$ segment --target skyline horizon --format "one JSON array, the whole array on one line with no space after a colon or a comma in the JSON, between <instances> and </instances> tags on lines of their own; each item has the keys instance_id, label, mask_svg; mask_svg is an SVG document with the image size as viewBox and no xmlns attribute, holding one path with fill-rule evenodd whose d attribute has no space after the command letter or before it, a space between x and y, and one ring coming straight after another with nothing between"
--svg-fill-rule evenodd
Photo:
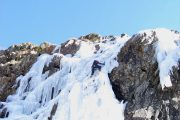
<instances>
[{"instance_id":1,"label":"skyline horizon","mask_svg":"<svg viewBox=\"0 0 180 120\"><path fill-rule=\"evenodd\" d=\"M28 41L20 43L16 43L9 46L3 47L5 46L0 46L0 50L4 50L12 46L13 45L19 45L25 43L31 43L35 45L39 45L45 43L54 44L55 45L59 45L69 40L76 38L77 39L82 36L85 36L91 34L97 34L103 37L106 36L112 36L110 35L116 36L121 36L121 34L126 34L131 37L136 34L140 32L150 30L161 29L165 29L172 30L180 32L179 30L172 29L163 27L159 27L155 28L151 28L140 30L132 34L131 35L125 32L121 33L118 35L109 34L109 35L102 35L98 33L94 33L92 32L87 34L74 37L70 37L67 39L63 41L60 42L62 43L57 44L59 43L54 43L47 41L49 40L42 41L42 42L37 44L30 41Z\"/></svg>"},{"instance_id":2,"label":"skyline horizon","mask_svg":"<svg viewBox=\"0 0 180 120\"><path fill-rule=\"evenodd\" d=\"M45 41L50 43L59 44L64 42L71 38L78 37L92 33L96 33L103 36L110 35L119 35L125 33L130 36L142 30L157 28L165 28L180 31L180 14L178 14L179 8L180 0L166 0L168 1L160 0L154 0L148 1L140 0L136 1L126 0L115 0L111 1L107 0L97 0L86 1L82 0L70 1L64 1L54 0L50 1L46 0L33 0L29 1L19 0L14 1L2 0L0 3L0 47L6 48L14 44L18 44L22 43L31 42L35 44L39 44Z\"/></svg>"},{"instance_id":3,"label":"skyline horizon","mask_svg":"<svg viewBox=\"0 0 180 120\"><path fill-rule=\"evenodd\" d=\"M93 33L93 32L78 36L74 37L70 37L65 40L59 40L62 42L58 43L53 43L47 40L45 40L40 43L38 43L38 44L31 41L27 41L19 43L12 44L8 46L0 46L0 50L4 50L8 48L13 45L19 45L25 43L31 43L35 45L39 45L45 43L54 44L55 45L59 45L71 39L77 38L75 39L77 39L82 36L84 36L90 34L97 34L103 37L104 36L112 36L110 35L116 36L120 36L122 34L126 34L131 37L136 34L142 31L152 30L157 29L163 29L174 30L180 32L180 30L173 29L162 27L159 27L155 28L149 28L141 30L138 31L132 34L129 34L125 32L121 33L117 35L110 34L108 35L104 35L97 33Z\"/></svg>"}]
</instances>

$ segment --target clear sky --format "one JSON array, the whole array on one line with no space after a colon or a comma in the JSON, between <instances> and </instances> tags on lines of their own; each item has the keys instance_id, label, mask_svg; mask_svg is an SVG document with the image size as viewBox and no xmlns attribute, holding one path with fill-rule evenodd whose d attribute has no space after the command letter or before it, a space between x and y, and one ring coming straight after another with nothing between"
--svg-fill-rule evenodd
<instances>
[{"instance_id":1,"label":"clear sky","mask_svg":"<svg viewBox=\"0 0 180 120\"><path fill-rule=\"evenodd\" d=\"M72 37L78 37L85 34L92 33L98 33L102 35L118 35L122 33L126 33L130 35L134 34L141 30L146 29L152 28L163 27L180 31L180 0L0 0L0 47L7 47L14 44L25 42L31 42L37 44L47 41L53 43L59 44L67 40Z\"/></svg>"}]
</instances>

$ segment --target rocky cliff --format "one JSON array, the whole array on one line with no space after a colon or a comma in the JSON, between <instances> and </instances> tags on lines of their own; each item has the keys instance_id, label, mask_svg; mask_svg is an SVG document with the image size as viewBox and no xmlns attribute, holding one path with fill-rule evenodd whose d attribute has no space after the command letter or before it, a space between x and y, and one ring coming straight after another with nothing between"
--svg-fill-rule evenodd
<instances>
[{"instance_id":1,"label":"rocky cliff","mask_svg":"<svg viewBox=\"0 0 180 120\"><path fill-rule=\"evenodd\" d=\"M154 30L143 31L128 38L118 53L113 59L117 61L118 65L111 70L109 70L108 76L114 92L115 96L120 102L123 101L126 105L124 113L124 120L179 120L180 118L180 47L180 35L177 31L173 31L162 29ZM18 87L20 86L19 79L27 73L39 56L45 53L48 54L54 54L51 62L45 65L42 71L42 74L47 74L45 79L62 70L63 60L64 56L79 56L78 51L82 51L83 44L80 42L92 43L93 47L92 51L90 51L93 55L100 54L100 55L111 49L104 49L101 44L117 44L117 37L113 36L108 36L102 37L96 34L88 34L90 35L83 36L78 39L72 39L60 45L60 47L45 43L40 46L30 44L14 45L6 50L0 51L0 101L4 102L8 102L8 95L14 94ZM0 118L8 117L8 110L5 104L0 104ZM57 103L53 105L48 120L52 119L56 112L58 104ZM89 54L88 48L84 47L83 50L85 54ZM50 91L54 93L56 88L52 87ZM68 70L70 75L75 67ZM27 87L23 90L30 91L31 87ZM62 90L58 88L57 95L61 93ZM31 82L32 77L27 79L27 83ZM127 35L123 34L119 38L123 38ZM163 75L166 76L167 79L163 79ZM52 94L50 100L54 98ZM163 40L169 40L164 43ZM167 46L171 46L167 50ZM39 101L40 105L43 101ZM84 57L84 60L88 57ZM57 54L62 54L63 56Z\"/></svg>"},{"instance_id":2,"label":"rocky cliff","mask_svg":"<svg viewBox=\"0 0 180 120\"><path fill-rule=\"evenodd\" d=\"M44 53L46 53L50 54L53 50L55 46L47 43L43 43L39 46L34 45L30 43L25 43L18 45L14 45L10 47L6 50L1 50L0 53L0 93L0 101L5 101L8 95L13 94L15 93L17 86L18 88L18 83L16 83L16 80L19 76L24 75L29 71L32 66L32 65L37 59L37 57Z\"/></svg>"},{"instance_id":3,"label":"rocky cliff","mask_svg":"<svg viewBox=\"0 0 180 120\"><path fill-rule=\"evenodd\" d=\"M180 119L180 87L179 89L180 83L180 60L177 66L173 66L173 67L169 72L171 79L172 83L172 87L167 87L162 90L162 87L160 83L158 64L157 60L155 59L156 51L155 47L159 38L157 36L155 31L153 31L152 34L148 35L144 32L145 33L135 35L128 40L128 41L118 54L118 60L119 66L112 71L109 75L112 85L114 91L116 95L119 100L125 100L128 102L125 111L125 119L130 120L142 120L147 119L158 120L156 119L163 120L176 120Z\"/></svg>"}]
</instances>

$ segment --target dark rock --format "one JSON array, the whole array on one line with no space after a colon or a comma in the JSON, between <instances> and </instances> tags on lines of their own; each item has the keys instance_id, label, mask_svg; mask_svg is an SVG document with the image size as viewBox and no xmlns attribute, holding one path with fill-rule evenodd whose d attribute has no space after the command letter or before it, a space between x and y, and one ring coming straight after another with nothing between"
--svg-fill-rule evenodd
<instances>
[{"instance_id":1,"label":"dark rock","mask_svg":"<svg viewBox=\"0 0 180 120\"><path fill-rule=\"evenodd\" d=\"M97 53L98 50L99 52L100 47L98 44L96 45L95 46L96 51L93 53Z\"/></svg>"},{"instance_id":2,"label":"dark rock","mask_svg":"<svg viewBox=\"0 0 180 120\"><path fill-rule=\"evenodd\" d=\"M52 120L52 118L55 114L58 106L58 104L54 104L51 111L50 116L49 115L48 120Z\"/></svg>"},{"instance_id":3,"label":"dark rock","mask_svg":"<svg viewBox=\"0 0 180 120\"><path fill-rule=\"evenodd\" d=\"M87 40L92 42L99 41L100 41L101 37L101 36L95 33L90 33L92 34L89 34L85 36L80 37L79 39L83 40Z\"/></svg>"},{"instance_id":4,"label":"dark rock","mask_svg":"<svg viewBox=\"0 0 180 120\"><path fill-rule=\"evenodd\" d=\"M139 34L135 35L127 42L118 55L118 59L119 65L118 67L113 69L113 70L109 75L112 85L113 90L116 96L120 101L123 100L128 101L125 110L125 120L144 120L146 119L153 120L157 119L162 120L179 120L180 118L180 79L180 73L178 72L178 68L174 67L171 73L171 79L173 84L173 88L166 88L162 90L159 77L158 65L154 57L155 55L155 48L153 47L156 43L157 39L154 32L149 38L145 38L146 34ZM148 43L148 39L152 39L152 43Z\"/></svg>"},{"instance_id":5,"label":"dark rock","mask_svg":"<svg viewBox=\"0 0 180 120\"><path fill-rule=\"evenodd\" d=\"M20 76L20 75L24 75L28 72L32 65L36 60L39 54L46 53L51 53L54 47L51 45L47 44L43 46L37 46L30 43L25 43L18 45L14 45L10 47L6 50L1 51L0 54L0 101L5 101L8 95L15 93L17 87L14 87L16 83L16 78ZM40 48L42 50L39 50ZM37 49L38 47L39 49Z\"/></svg>"},{"instance_id":6,"label":"dark rock","mask_svg":"<svg viewBox=\"0 0 180 120\"><path fill-rule=\"evenodd\" d=\"M7 108L6 108L2 109L2 111L0 113L0 118L4 118L8 117L9 113L8 111L7 113Z\"/></svg>"},{"instance_id":7,"label":"dark rock","mask_svg":"<svg viewBox=\"0 0 180 120\"><path fill-rule=\"evenodd\" d=\"M58 56L54 56L52 60L48 65L49 66L46 65L43 69L43 73L47 72L48 70L49 72L48 77L51 76L51 75L59 70L60 70L60 62L62 58L63 57Z\"/></svg>"},{"instance_id":8,"label":"dark rock","mask_svg":"<svg viewBox=\"0 0 180 120\"><path fill-rule=\"evenodd\" d=\"M122 32L121 37L123 37L127 34L123 33Z\"/></svg>"},{"instance_id":9,"label":"dark rock","mask_svg":"<svg viewBox=\"0 0 180 120\"><path fill-rule=\"evenodd\" d=\"M105 41L101 41L104 43L108 42L106 41L107 40L114 41L115 41L116 37L112 35L108 35L110 36L103 36L102 39L106 39Z\"/></svg>"},{"instance_id":10,"label":"dark rock","mask_svg":"<svg viewBox=\"0 0 180 120\"><path fill-rule=\"evenodd\" d=\"M52 45L46 42L43 43L39 46L42 50L41 54L45 53L49 54L53 54L52 53L55 48L55 45Z\"/></svg>"},{"instance_id":11,"label":"dark rock","mask_svg":"<svg viewBox=\"0 0 180 120\"><path fill-rule=\"evenodd\" d=\"M55 45L52 45L48 43L44 42L45 43L40 44L40 46L38 46L34 47L34 50L38 52L39 55L46 53L48 54L52 54L53 50L55 49Z\"/></svg>"},{"instance_id":12,"label":"dark rock","mask_svg":"<svg viewBox=\"0 0 180 120\"><path fill-rule=\"evenodd\" d=\"M75 55L75 54L79 49L80 47L79 42L78 44L76 40L70 40L66 42L61 45L60 53L64 55L71 54L71 55Z\"/></svg>"}]
</instances>

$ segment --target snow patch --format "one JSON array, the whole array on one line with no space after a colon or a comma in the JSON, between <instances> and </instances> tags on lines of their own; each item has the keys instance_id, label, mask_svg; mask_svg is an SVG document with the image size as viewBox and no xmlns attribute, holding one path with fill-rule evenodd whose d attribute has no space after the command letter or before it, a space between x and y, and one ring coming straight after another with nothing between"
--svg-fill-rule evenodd
<instances>
[{"instance_id":1,"label":"snow patch","mask_svg":"<svg viewBox=\"0 0 180 120\"><path fill-rule=\"evenodd\" d=\"M180 57L180 45L176 44L176 41L179 41L179 34L175 34L171 31L166 29L158 29L154 31L156 31L156 35L158 39L156 50L156 55L159 67L160 73L159 72L161 87L162 85L162 89L164 89L164 87L171 87L172 85L170 77L170 72L173 66L177 66L178 60Z\"/></svg>"},{"instance_id":2,"label":"snow patch","mask_svg":"<svg viewBox=\"0 0 180 120\"><path fill-rule=\"evenodd\" d=\"M140 30L139 34L146 34L145 38L149 38L151 39L148 39L150 44L153 41L150 37L154 34L158 41L157 42L155 48L156 46L156 57L158 64L159 70L160 82L163 90L166 87L171 87L172 85L172 83L170 77L170 71L171 71L173 66L177 66L178 62L178 61L180 58L180 34L177 34L170 30L163 28L159 28L157 29L152 29L141 31Z\"/></svg>"}]
</instances>

